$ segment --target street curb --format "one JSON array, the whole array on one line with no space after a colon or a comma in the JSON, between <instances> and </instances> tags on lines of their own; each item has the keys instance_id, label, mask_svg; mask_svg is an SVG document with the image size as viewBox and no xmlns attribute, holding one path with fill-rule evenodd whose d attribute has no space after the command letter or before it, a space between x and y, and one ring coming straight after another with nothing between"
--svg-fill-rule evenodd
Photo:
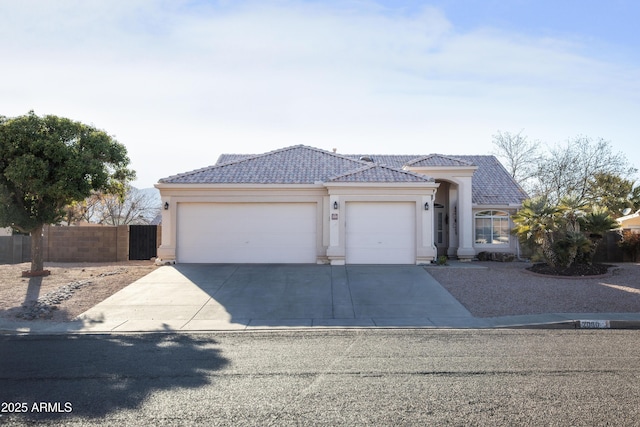
<instances>
[{"instance_id":1,"label":"street curb","mask_svg":"<svg viewBox=\"0 0 640 427\"><path fill-rule=\"evenodd\" d=\"M147 333L165 333L172 334L187 333L236 332L281 331L307 331L333 329L358 330L369 329L427 329L431 330L454 329L463 329L467 330L474 329L529 329L546 330L569 329L589 329L640 330L640 320L616 320L590 319L588 320L575 320L555 321L535 323L510 324L491 326L459 327L455 328L450 326L417 326L405 325L401 327L359 326L337 327L313 326L301 328L297 327L280 327L256 329L228 330L224 329L200 330L169 330L165 331L159 330L121 331L89 330L50 330L21 331L17 328L25 328L24 323L20 327L9 329L0 326L0 336L5 335L103 335L130 333L142 334Z\"/></svg>"},{"instance_id":2,"label":"street curb","mask_svg":"<svg viewBox=\"0 0 640 427\"><path fill-rule=\"evenodd\" d=\"M630 321L616 320L612 320L611 322L610 320L610 325L611 329L640 329L640 321Z\"/></svg>"},{"instance_id":3,"label":"street curb","mask_svg":"<svg viewBox=\"0 0 640 427\"><path fill-rule=\"evenodd\" d=\"M613 329L618 330L622 329L629 330L640 330L640 321L612 320L605 320L599 319L597 320L572 320L557 322L525 324L519 325L507 325L495 327L498 329L584 329Z\"/></svg>"},{"instance_id":4,"label":"street curb","mask_svg":"<svg viewBox=\"0 0 640 427\"><path fill-rule=\"evenodd\" d=\"M506 325L495 327L495 329L538 329L542 330L561 329L576 329L575 321L564 321L560 322L538 323L527 324L513 325Z\"/></svg>"}]
</instances>

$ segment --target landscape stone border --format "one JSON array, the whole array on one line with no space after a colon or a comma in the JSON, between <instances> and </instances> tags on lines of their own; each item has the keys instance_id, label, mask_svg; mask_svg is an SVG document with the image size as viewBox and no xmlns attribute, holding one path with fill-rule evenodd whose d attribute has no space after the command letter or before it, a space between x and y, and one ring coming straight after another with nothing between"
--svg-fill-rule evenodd
<instances>
[{"instance_id":1,"label":"landscape stone border","mask_svg":"<svg viewBox=\"0 0 640 427\"><path fill-rule=\"evenodd\" d=\"M58 305L64 301L72 297L78 289L95 283L91 280L83 280L70 283L62 286L53 291L46 294L34 301L29 302L22 304L23 310L16 317L24 320L47 319L52 317L52 311L56 310ZM111 272L100 273L97 277L103 277L118 274L126 270L119 269Z\"/></svg>"},{"instance_id":2,"label":"landscape stone border","mask_svg":"<svg viewBox=\"0 0 640 427\"><path fill-rule=\"evenodd\" d=\"M617 266L614 266L608 269L607 273L599 275L592 275L574 276L556 275L552 275L537 273L530 271L525 268L521 270L523 273L539 277L557 279L568 279L572 280L591 279L596 279L610 277L614 275L614 272L621 268Z\"/></svg>"}]
</instances>

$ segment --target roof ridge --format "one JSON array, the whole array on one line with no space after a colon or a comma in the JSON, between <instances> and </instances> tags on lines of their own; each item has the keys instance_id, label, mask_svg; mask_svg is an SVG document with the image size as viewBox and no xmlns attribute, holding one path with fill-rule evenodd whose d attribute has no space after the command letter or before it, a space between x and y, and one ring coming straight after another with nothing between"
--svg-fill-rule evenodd
<instances>
[{"instance_id":1,"label":"roof ridge","mask_svg":"<svg viewBox=\"0 0 640 427\"><path fill-rule=\"evenodd\" d=\"M322 149L310 146L308 146L300 144L296 147L303 147L309 149L313 151L319 152L323 154L327 154L342 159L351 161L365 165L369 164L370 163L359 159L357 160L352 158L347 155L342 154L335 152Z\"/></svg>"},{"instance_id":2,"label":"roof ridge","mask_svg":"<svg viewBox=\"0 0 640 427\"><path fill-rule=\"evenodd\" d=\"M286 147L259 154L239 154L225 153L221 155L246 156L242 158L218 165L212 165L215 166L220 166L229 164L233 163L237 163L252 159L259 158L299 148L303 148L312 151L327 155L331 155L332 156L362 164L367 164L369 163L361 160L357 160L342 154L322 149L315 147L302 144L298 144Z\"/></svg>"},{"instance_id":3,"label":"roof ridge","mask_svg":"<svg viewBox=\"0 0 640 427\"><path fill-rule=\"evenodd\" d=\"M446 155L435 153L430 154L421 156L414 159L410 161L405 164L407 166L426 160L434 158L443 158L452 161L458 162L470 166L474 166L473 163L450 155Z\"/></svg>"},{"instance_id":4,"label":"roof ridge","mask_svg":"<svg viewBox=\"0 0 640 427\"><path fill-rule=\"evenodd\" d=\"M368 163L362 166L362 167L345 172L345 173L329 177L327 181L330 181L352 175L356 173L363 172L367 170L375 167L380 165Z\"/></svg>"},{"instance_id":5,"label":"roof ridge","mask_svg":"<svg viewBox=\"0 0 640 427\"><path fill-rule=\"evenodd\" d=\"M428 182L433 180L433 178L426 175L419 174L414 172L385 165L381 164L372 163L366 162L369 163L363 166L363 167L346 172L340 175L337 175L329 178L328 181L333 181L339 179L359 173L364 172L371 169L379 168L384 169L414 177Z\"/></svg>"},{"instance_id":6,"label":"roof ridge","mask_svg":"<svg viewBox=\"0 0 640 427\"><path fill-rule=\"evenodd\" d=\"M271 156L296 149L302 148L310 151L319 153L324 155L328 155L359 164L368 164L368 163L360 160L356 160L340 154L302 144L298 144L258 154L248 154L247 157L236 159L220 164L216 164L201 168L160 179L159 182L165 182L179 178L183 178L204 172L231 166L254 160Z\"/></svg>"}]
</instances>

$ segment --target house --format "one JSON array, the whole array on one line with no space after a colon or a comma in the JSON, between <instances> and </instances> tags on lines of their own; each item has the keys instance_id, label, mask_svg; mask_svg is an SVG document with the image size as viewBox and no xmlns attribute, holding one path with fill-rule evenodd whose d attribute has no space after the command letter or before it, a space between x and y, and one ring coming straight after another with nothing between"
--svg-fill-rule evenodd
<instances>
[{"instance_id":1,"label":"house","mask_svg":"<svg viewBox=\"0 0 640 427\"><path fill-rule=\"evenodd\" d=\"M626 215L616 219L616 221L620 224L620 228L624 230L628 229L636 232L640 232L640 210L639 210L632 214Z\"/></svg>"},{"instance_id":2,"label":"house","mask_svg":"<svg viewBox=\"0 0 640 427\"><path fill-rule=\"evenodd\" d=\"M481 251L516 253L518 240L510 235L510 215L516 211L527 196L494 156L396 155L346 155L301 145L297 145L257 155L223 154L215 165L161 179L156 186L160 191L162 200L162 244L158 250L158 257L165 262L200 263L330 263L334 265L351 264L414 264L427 263L442 255L463 260L473 259Z\"/></svg>"}]
</instances>

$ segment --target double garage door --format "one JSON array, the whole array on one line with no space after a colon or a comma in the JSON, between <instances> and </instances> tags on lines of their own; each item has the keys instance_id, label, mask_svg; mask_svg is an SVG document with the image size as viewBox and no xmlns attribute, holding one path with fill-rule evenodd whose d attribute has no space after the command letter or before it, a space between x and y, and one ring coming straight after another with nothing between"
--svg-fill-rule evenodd
<instances>
[{"instance_id":1,"label":"double garage door","mask_svg":"<svg viewBox=\"0 0 640 427\"><path fill-rule=\"evenodd\" d=\"M179 262L190 263L316 263L316 238L317 216L315 203L182 203L178 205L177 230L177 257Z\"/></svg>"},{"instance_id":2,"label":"double garage door","mask_svg":"<svg viewBox=\"0 0 640 427\"><path fill-rule=\"evenodd\" d=\"M313 203L180 203L178 207L177 228L177 257L179 262L188 263L315 263L317 258L317 205ZM416 259L415 228L415 203L387 203L347 202L345 222L345 262L351 264L414 264Z\"/></svg>"}]
</instances>

